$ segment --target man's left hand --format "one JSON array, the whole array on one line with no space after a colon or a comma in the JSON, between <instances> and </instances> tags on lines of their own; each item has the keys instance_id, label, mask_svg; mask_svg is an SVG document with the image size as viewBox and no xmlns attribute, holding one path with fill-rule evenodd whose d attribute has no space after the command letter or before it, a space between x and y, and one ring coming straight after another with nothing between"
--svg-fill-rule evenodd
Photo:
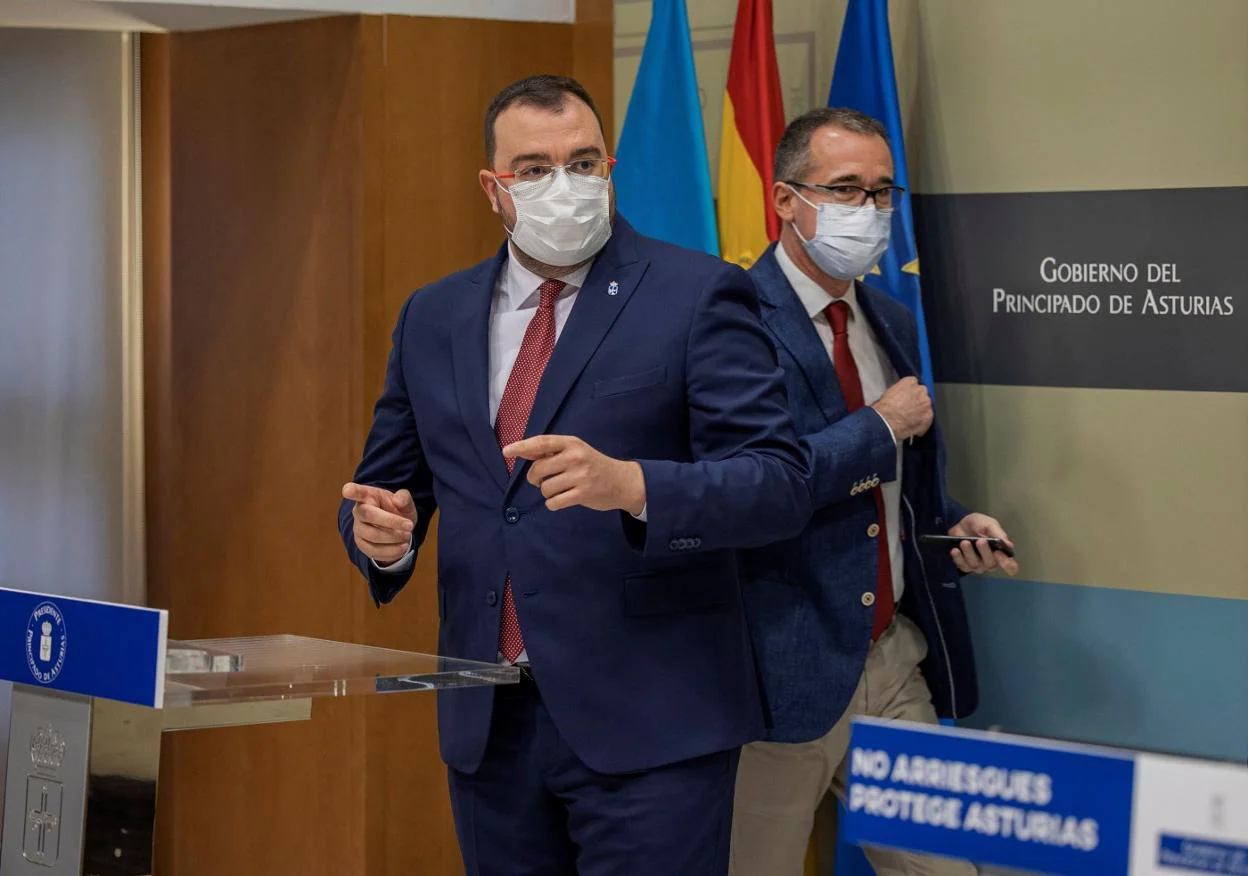
<instances>
[{"instance_id":1,"label":"man's left hand","mask_svg":"<svg viewBox=\"0 0 1248 876\"><path fill-rule=\"evenodd\" d=\"M949 535L966 539L957 547L952 550L952 558L959 569L965 574L981 574L999 568L1011 576L1018 574L1019 566L1015 559L1006 556L1003 552L990 550L986 538L1001 539L1013 549L1014 545L999 522L994 518L982 513L970 513L950 530Z\"/></svg>"},{"instance_id":2,"label":"man's left hand","mask_svg":"<svg viewBox=\"0 0 1248 876\"><path fill-rule=\"evenodd\" d=\"M623 510L635 516L640 515L646 504L644 475L639 463L614 459L602 454L577 437L556 435L540 435L520 441L503 448L504 456L533 461L526 479L543 492L548 510L554 511L579 506L601 511Z\"/></svg>"}]
</instances>

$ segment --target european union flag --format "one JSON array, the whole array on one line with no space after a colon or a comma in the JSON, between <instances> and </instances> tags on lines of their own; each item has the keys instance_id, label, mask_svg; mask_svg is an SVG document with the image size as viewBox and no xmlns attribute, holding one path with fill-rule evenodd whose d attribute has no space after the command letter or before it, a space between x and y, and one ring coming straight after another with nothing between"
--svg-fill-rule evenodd
<instances>
[{"instance_id":1,"label":"european union flag","mask_svg":"<svg viewBox=\"0 0 1248 876\"><path fill-rule=\"evenodd\" d=\"M911 207L908 174L888 19L887 0L849 0L836 60L828 105L855 109L878 119L886 126L892 150L896 183L907 191L894 210L890 246L867 283L889 293L913 310L918 323L922 376L929 389L933 388L930 357L919 278L919 266Z\"/></svg>"},{"instance_id":2,"label":"european union flag","mask_svg":"<svg viewBox=\"0 0 1248 876\"><path fill-rule=\"evenodd\" d=\"M619 210L642 234L718 256L718 236L709 171L707 151L685 0L654 0L648 34L617 150L618 165L612 171Z\"/></svg>"}]
</instances>

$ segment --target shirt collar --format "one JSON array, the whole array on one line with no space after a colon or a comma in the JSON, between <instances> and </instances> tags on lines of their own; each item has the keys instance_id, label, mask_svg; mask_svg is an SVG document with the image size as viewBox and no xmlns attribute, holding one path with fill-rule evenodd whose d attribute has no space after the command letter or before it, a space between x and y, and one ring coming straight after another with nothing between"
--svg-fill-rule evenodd
<instances>
[{"instance_id":1,"label":"shirt collar","mask_svg":"<svg viewBox=\"0 0 1248 876\"><path fill-rule=\"evenodd\" d=\"M535 273L522 265L509 247L508 259L503 294L504 309L511 311L518 310L530 304L536 304L538 299L538 289L547 279ZM593 264L592 260L565 277L559 278L567 285L560 294L560 298L575 293L584 283Z\"/></svg>"},{"instance_id":2,"label":"shirt collar","mask_svg":"<svg viewBox=\"0 0 1248 876\"><path fill-rule=\"evenodd\" d=\"M828 305L838 300L846 301L854 318L859 317L859 307L856 297L856 282L851 282L844 296L839 299L830 295L795 264L788 254L782 241L775 247L775 257L782 271L797 295L809 317L814 318L822 314Z\"/></svg>"}]
</instances>

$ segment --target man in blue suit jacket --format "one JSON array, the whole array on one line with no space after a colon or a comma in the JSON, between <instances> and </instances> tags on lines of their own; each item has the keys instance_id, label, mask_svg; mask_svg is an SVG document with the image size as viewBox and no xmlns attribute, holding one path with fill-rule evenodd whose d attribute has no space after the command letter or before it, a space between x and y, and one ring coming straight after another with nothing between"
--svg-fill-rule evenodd
<instances>
[{"instance_id":1,"label":"man in blue suit jacket","mask_svg":"<svg viewBox=\"0 0 1248 876\"><path fill-rule=\"evenodd\" d=\"M853 280L868 273L887 246L893 200L899 198L885 129L878 121L852 110L822 110L797 118L783 134L776 156L774 202L784 226L781 239L750 270L760 292L764 323L776 340L794 417L811 465L814 515L799 537L742 553L746 608L772 721L768 740L745 747L739 767L731 869L736 876L800 876L816 810L830 791L843 796L850 720L855 714L935 723L938 716L965 716L975 709L977 694L971 646L959 582L960 575L1000 567L1016 573L1014 560L990 549L984 537L1008 539L997 520L961 507L946 494L942 443L927 391L918 380L918 336L914 314L886 294ZM973 874L968 864L872 848L867 857L881 874ZM917 543L925 533L964 538L952 550L930 549Z\"/></svg>"},{"instance_id":2,"label":"man in blue suit jacket","mask_svg":"<svg viewBox=\"0 0 1248 876\"><path fill-rule=\"evenodd\" d=\"M733 550L796 535L809 517L808 471L791 423L774 350L758 319L757 293L745 272L713 258L644 238L614 214L609 158L592 98L572 80L543 76L519 81L501 92L487 111L484 190L510 237L495 257L416 292L399 314L384 387L355 481L345 487L339 523L348 552L380 605L394 598L406 583L435 509L439 509L438 558L439 651L454 657L521 664L525 681L512 688L450 691L439 698L440 740L464 862L469 874L716 876L726 873L734 782L740 746L764 733L764 720Z\"/></svg>"}]
</instances>

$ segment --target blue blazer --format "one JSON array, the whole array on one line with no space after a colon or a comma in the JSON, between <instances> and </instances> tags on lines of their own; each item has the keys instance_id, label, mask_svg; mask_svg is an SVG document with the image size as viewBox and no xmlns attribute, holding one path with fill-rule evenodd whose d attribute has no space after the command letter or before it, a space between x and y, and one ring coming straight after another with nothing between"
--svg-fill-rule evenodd
<instances>
[{"instance_id":1,"label":"blue blazer","mask_svg":"<svg viewBox=\"0 0 1248 876\"><path fill-rule=\"evenodd\" d=\"M488 330L492 297L507 256L506 243L491 260L431 284L410 297L398 317L385 382L355 481L391 489L410 488L420 514L415 543L422 543L435 508L439 509L438 558L439 653L495 663L504 579L511 573L528 654L549 712L566 741L590 768L606 773L630 772L737 747L764 734L764 718L733 550L795 536L810 518L809 472L790 419L775 351L759 320L757 293L746 272L717 259L643 237L618 217L612 237L595 261L554 350L532 409L527 434L573 434L609 456L640 461L646 481L648 523L580 507L551 513L521 463L508 475L488 411ZM440 745L445 762L462 771L475 771L486 747L493 701L492 689L452 690L439 697ZM344 543L379 604L395 598L410 576L381 573L353 545L351 504L343 502L338 518Z\"/></svg>"},{"instance_id":2,"label":"blue blazer","mask_svg":"<svg viewBox=\"0 0 1248 876\"><path fill-rule=\"evenodd\" d=\"M777 343L792 412L812 471L813 517L798 537L741 554L747 612L773 726L768 738L780 742L805 742L825 735L845 711L861 675L870 641L874 608L862 605L862 593L876 582L877 543L865 533L878 516L870 491L854 490L877 475L883 483L896 477L896 450L881 416L868 407L849 415L832 362L800 300L775 259L774 246L750 269L760 293L763 321ZM958 569L944 550L917 550L916 533L943 534L968 512L946 495L943 446L938 426L903 449L904 591L900 610L919 624L930 645L922 670L941 716L966 716L976 708L978 691ZM917 324L910 310L883 292L858 284L858 301L900 376L918 376Z\"/></svg>"}]
</instances>

